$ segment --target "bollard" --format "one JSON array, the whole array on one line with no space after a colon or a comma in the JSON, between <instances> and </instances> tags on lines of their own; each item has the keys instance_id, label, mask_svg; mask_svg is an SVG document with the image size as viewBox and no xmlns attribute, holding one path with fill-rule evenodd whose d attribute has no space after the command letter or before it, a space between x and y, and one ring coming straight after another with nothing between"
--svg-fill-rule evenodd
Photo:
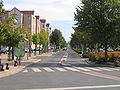
<instances>
[{"instance_id":1,"label":"bollard","mask_svg":"<svg viewBox=\"0 0 120 90\"><path fill-rule=\"evenodd\" d=\"M0 60L0 66L1 64L1 58Z\"/></svg>"},{"instance_id":2,"label":"bollard","mask_svg":"<svg viewBox=\"0 0 120 90\"><path fill-rule=\"evenodd\" d=\"M8 68L9 64L7 62L6 65L6 70L9 70L9 66Z\"/></svg>"},{"instance_id":3,"label":"bollard","mask_svg":"<svg viewBox=\"0 0 120 90\"><path fill-rule=\"evenodd\" d=\"M18 65L17 61L14 61L14 66L16 67Z\"/></svg>"},{"instance_id":4,"label":"bollard","mask_svg":"<svg viewBox=\"0 0 120 90\"><path fill-rule=\"evenodd\" d=\"M1 71L4 71L4 65L1 65Z\"/></svg>"},{"instance_id":5,"label":"bollard","mask_svg":"<svg viewBox=\"0 0 120 90\"><path fill-rule=\"evenodd\" d=\"M1 66L2 68L1 63L1 58L0 61L0 72L1 70Z\"/></svg>"}]
</instances>

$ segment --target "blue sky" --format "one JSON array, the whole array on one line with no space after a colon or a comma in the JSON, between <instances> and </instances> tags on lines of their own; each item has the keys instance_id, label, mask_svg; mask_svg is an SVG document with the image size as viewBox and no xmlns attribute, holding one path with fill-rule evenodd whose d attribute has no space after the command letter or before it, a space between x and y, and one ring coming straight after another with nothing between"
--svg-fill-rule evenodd
<instances>
[{"instance_id":1,"label":"blue sky","mask_svg":"<svg viewBox=\"0 0 120 90\"><path fill-rule=\"evenodd\" d=\"M69 41L71 36L71 32L72 33L75 31L71 28L74 27L74 14L76 6L79 5L80 1L81 0L3 0L5 10L6 8L6 10L10 10L15 7L16 7L20 10L33 10L35 11L35 15L39 15L41 19L42 18L43 18L47 20L47 23L50 23L53 31L55 28L59 29L62 33L66 40L67 41Z\"/></svg>"}]
</instances>

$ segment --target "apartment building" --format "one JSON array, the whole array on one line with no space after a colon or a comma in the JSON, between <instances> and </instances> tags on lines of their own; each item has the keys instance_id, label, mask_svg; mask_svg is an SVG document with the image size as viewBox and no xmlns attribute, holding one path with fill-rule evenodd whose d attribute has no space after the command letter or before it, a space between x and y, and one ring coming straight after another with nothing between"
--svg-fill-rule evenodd
<instances>
[{"instance_id":1,"label":"apartment building","mask_svg":"<svg viewBox=\"0 0 120 90\"><path fill-rule=\"evenodd\" d=\"M5 12L2 16L2 22L6 24L6 21L9 16L10 18L12 14L16 14L17 23L19 23L15 26L17 27L20 27L20 25L23 25L28 31L32 36L36 31L36 17L34 15L34 11L19 11L15 6L13 9L9 11L5 11Z\"/></svg>"},{"instance_id":2,"label":"apartment building","mask_svg":"<svg viewBox=\"0 0 120 90\"><path fill-rule=\"evenodd\" d=\"M25 10L27 11L22 11L18 10L15 6L12 10L9 10L5 11L5 12L2 16L2 21L5 25L6 23L6 21L9 16L10 18L12 14L16 14L17 23L18 23L16 26L16 28L21 26L22 25L28 30L28 34L29 33L32 35L40 32L41 29L45 29L46 19L40 19L40 17L39 16L35 16L34 13L34 11L30 10L31 11ZM32 46L28 48L34 48L34 46L32 42L30 40L29 42L29 46Z\"/></svg>"},{"instance_id":3,"label":"apartment building","mask_svg":"<svg viewBox=\"0 0 120 90\"><path fill-rule=\"evenodd\" d=\"M46 25L46 29L45 29L49 36L50 36L52 32L51 29L50 24L48 22Z\"/></svg>"},{"instance_id":4,"label":"apartment building","mask_svg":"<svg viewBox=\"0 0 120 90\"><path fill-rule=\"evenodd\" d=\"M39 29L45 29L46 19L40 19L41 25L40 26L41 28Z\"/></svg>"}]
</instances>

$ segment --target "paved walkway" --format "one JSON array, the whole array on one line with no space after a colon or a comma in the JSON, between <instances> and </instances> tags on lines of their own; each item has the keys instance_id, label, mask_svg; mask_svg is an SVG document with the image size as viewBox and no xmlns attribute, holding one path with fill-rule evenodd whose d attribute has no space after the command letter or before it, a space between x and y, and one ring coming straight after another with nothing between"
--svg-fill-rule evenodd
<instances>
[{"instance_id":1,"label":"paved walkway","mask_svg":"<svg viewBox=\"0 0 120 90\"><path fill-rule=\"evenodd\" d=\"M34 55L33 53L31 57L29 57L28 61L26 55L23 59L22 61L21 59L21 65L16 67L14 67L14 61L12 60L13 61L9 61L7 60L8 56L7 54L3 54L0 56L1 60L1 64L3 64L4 65L4 71L0 71L0 78L1 78L15 74L23 70L24 68L33 63L36 63L40 61L40 59L38 60L39 59L34 59L35 57L42 56L52 56L50 55L54 54L54 52L51 52L47 53L42 53L44 54L34 56ZM8 63L9 65L9 70L7 70L5 69L6 67L5 63Z\"/></svg>"}]
</instances>

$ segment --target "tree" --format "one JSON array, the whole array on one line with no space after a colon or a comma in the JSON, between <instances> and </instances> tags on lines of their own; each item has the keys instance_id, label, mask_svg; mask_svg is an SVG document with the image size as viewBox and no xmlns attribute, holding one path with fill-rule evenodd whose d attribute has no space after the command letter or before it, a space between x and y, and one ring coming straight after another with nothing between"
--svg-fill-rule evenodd
<instances>
[{"instance_id":1,"label":"tree","mask_svg":"<svg viewBox=\"0 0 120 90\"><path fill-rule=\"evenodd\" d=\"M4 39L6 38L5 35L5 25L0 22L0 46L3 45Z\"/></svg>"},{"instance_id":2,"label":"tree","mask_svg":"<svg viewBox=\"0 0 120 90\"><path fill-rule=\"evenodd\" d=\"M0 2L0 48L1 50L1 45L2 45L5 37L4 34L4 23L3 25L1 21L2 15L4 12L3 6L3 2L1 0Z\"/></svg>"},{"instance_id":3,"label":"tree","mask_svg":"<svg viewBox=\"0 0 120 90\"><path fill-rule=\"evenodd\" d=\"M11 49L12 46L12 59L14 59L14 47L18 47L19 43L21 42L23 38L26 38L21 34L25 34L26 35L27 34L27 30L23 27L22 26L17 28L15 28L17 24L16 20L15 22L16 18L16 15L14 14L12 14L10 18L9 16L7 19L7 24L5 24L5 27L4 32L5 30L4 34L5 36L3 44L4 46L8 46L9 48L9 54L8 52L9 59L10 61Z\"/></svg>"},{"instance_id":4,"label":"tree","mask_svg":"<svg viewBox=\"0 0 120 90\"><path fill-rule=\"evenodd\" d=\"M36 55L37 43L38 45L40 41L39 36L38 34L34 34L32 37L32 41L34 45L35 43L35 55Z\"/></svg>"},{"instance_id":5,"label":"tree","mask_svg":"<svg viewBox=\"0 0 120 90\"><path fill-rule=\"evenodd\" d=\"M67 47L67 44L64 38L65 37L62 37L61 48L65 47L66 45Z\"/></svg>"},{"instance_id":6,"label":"tree","mask_svg":"<svg viewBox=\"0 0 120 90\"><path fill-rule=\"evenodd\" d=\"M39 34L39 45L42 45L43 47L43 49L47 48L44 46L47 46L48 40L48 33L43 29L42 29ZM40 55L40 52L39 53Z\"/></svg>"},{"instance_id":7,"label":"tree","mask_svg":"<svg viewBox=\"0 0 120 90\"><path fill-rule=\"evenodd\" d=\"M85 30L86 32L91 34L91 39L96 42L94 43L99 43L104 46L105 50L105 57L107 61L107 48L112 45L113 46L117 46L115 45L119 44L120 40L118 34L120 34L120 12L119 14L120 10L120 4L119 0L82 0L82 2L83 6L78 6L76 9L75 17L75 21L77 21L76 25L78 26L76 27L82 30ZM117 43L114 43L115 42Z\"/></svg>"},{"instance_id":8,"label":"tree","mask_svg":"<svg viewBox=\"0 0 120 90\"><path fill-rule=\"evenodd\" d=\"M1 17L1 16L4 12L3 5L3 1L0 1L0 19Z\"/></svg>"},{"instance_id":9,"label":"tree","mask_svg":"<svg viewBox=\"0 0 120 90\"><path fill-rule=\"evenodd\" d=\"M50 41L54 46L55 44L58 49L61 45L62 39L62 32L61 34L60 30L56 29L52 32L52 35L50 37Z\"/></svg>"}]
</instances>

